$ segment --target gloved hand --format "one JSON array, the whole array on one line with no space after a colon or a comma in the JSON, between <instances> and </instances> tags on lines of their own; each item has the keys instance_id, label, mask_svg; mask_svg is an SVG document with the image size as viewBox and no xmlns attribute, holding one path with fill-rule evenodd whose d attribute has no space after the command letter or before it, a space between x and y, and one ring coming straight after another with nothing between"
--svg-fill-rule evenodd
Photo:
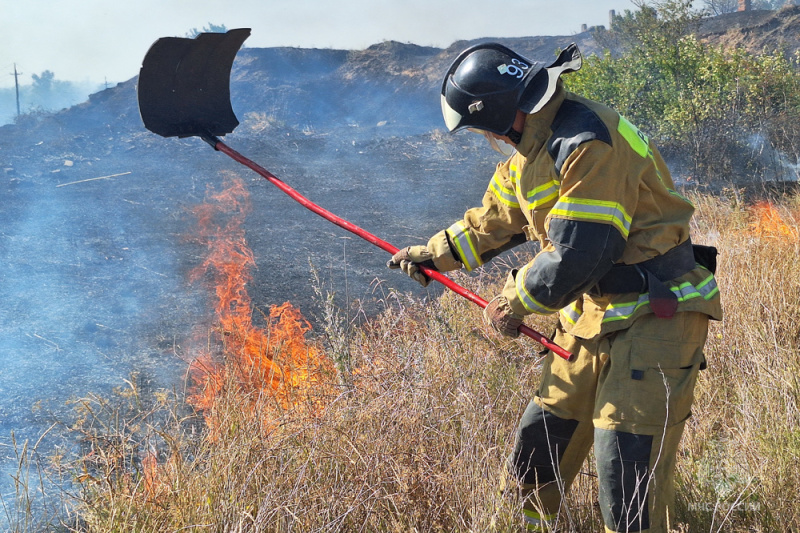
<instances>
[{"instance_id":1,"label":"gloved hand","mask_svg":"<svg viewBox=\"0 0 800 533\"><path fill-rule=\"evenodd\" d=\"M431 279L426 276L419 268L420 264L432 269L437 270L433 262L434 254L430 252L426 246L419 245L417 246L410 246L402 249L392 256L391 260L387 261L387 267L391 269L401 269L410 277L419 283L424 287L430 283Z\"/></svg>"},{"instance_id":2,"label":"gloved hand","mask_svg":"<svg viewBox=\"0 0 800 533\"><path fill-rule=\"evenodd\" d=\"M523 321L523 316L514 312L505 296L499 295L490 301L484 311L484 318L489 325L495 330L505 336L516 338L519 336L519 328Z\"/></svg>"}]
</instances>

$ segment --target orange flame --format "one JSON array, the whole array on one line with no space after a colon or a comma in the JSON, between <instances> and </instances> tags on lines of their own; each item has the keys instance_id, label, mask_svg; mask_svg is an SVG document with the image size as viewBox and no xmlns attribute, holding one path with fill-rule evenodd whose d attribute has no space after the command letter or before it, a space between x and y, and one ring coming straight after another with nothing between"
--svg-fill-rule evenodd
<instances>
[{"instance_id":1,"label":"orange flame","mask_svg":"<svg viewBox=\"0 0 800 533\"><path fill-rule=\"evenodd\" d=\"M162 474L155 453L150 452L141 460L142 468L142 480L145 494L148 500L156 501L160 501L165 494L167 484L162 478Z\"/></svg>"},{"instance_id":2,"label":"orange flame","mask_svg":"<svg viewBox=\"0 0 800 533\"><path fill-rule=\"evenodd\" d=\"M750 232L756 235L768 237L792 238L797 239L800 234L794 220L790 221L791 225L787 223L773 204L767 201L761 201L750 207L751 222L750 223ZM787 216L792 216L788 212Z\"/></svg>"},{"instance_id":3,"label":"orange flame","mask_svg":"<svg viewBox=\"0 0 800 533\"><path fill-rule=\"evenodd\" d=\"M199 234L208 247L207 259L191 273L193 280L210 275L216 298L215 309L219 325L216 336L223 346L223 355L215 358L209 353L201 353L192 364L192 376L197 390L188 401L204 413L209 426L214 425L210 415L217 399L231 386L235 387L252 411L264 411L265 392L271 400L270 404L284 411L304 407L310 415L323 407L320 391L330 382L333 366L321 350L306 340L305 335L312 328L301 313L289 303L271 307L263 329L253 324L253 306L246 287L252 278L250 271L255 264L253 254L247 244L243 224L250 207L249 195L242 180L235 177L228 177L223 191L216 193L210 191L206 202L193 210L198 220Z\"/></svg>"}]
</instances>

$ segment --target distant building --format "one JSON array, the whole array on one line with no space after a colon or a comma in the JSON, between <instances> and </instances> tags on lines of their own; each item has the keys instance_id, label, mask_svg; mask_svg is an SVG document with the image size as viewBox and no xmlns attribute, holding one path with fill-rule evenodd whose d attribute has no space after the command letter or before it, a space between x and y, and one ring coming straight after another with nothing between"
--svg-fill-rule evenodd
<instances>
[{"instance_id":1,"label":"distant building","mask_svg":"<svg viewBox=\"0 0 800 533\"><path fill-rule=\"evenodd\" d=\"M602 26L594 26L590 27L585 23L581 25L581 33L590 30L605 29L605 27L601 25ZM616 11L612 9L609 12L609 29L613 29L614 23L616 16Z\"/></svg>"},{"instance_id":2,"label":"distant building","mask_svg":"<svg viewBox=\"0 0 800 533\"><path fill-rule=\"evenodd\" d=\"M747 11L751 10L751 0L739 0L738 5L738 11Z\"/></svg>"}]
</instances>

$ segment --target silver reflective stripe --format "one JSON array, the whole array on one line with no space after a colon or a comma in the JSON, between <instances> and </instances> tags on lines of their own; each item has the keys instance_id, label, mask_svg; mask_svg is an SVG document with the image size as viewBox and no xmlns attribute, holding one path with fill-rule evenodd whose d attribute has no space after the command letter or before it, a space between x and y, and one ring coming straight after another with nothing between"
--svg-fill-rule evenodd
<instances>
[{"instance_id":1,"label":"silver reflective stripe","mask_svg":"<svg viewBox=\"0 0 800 533\"><path fill-rule=\"evenodd\" d=\"M567 197L561 197L551 210L551 216L556 216L569 217L581 220L600 221L609 222L618 228L626 239L630 230L632 220L621 204L615 202Z\"/></svg>"},{"instance_id":2,"label":"silver reflective stripe","mask_svg":"<svg viewBox=\"0 0 800 533\"><path fill-rule=\"evenodd\" d=\"M559 183L554 180L539 186L528 192L526 196L528 201L530 202L529 209L535 209L549 201L558 197L559 187Z\"/></svg>"},{"instance_id":3,"label":"silver reflective stripe","mask_svg":"<svg viewBox=\"0 0 800 533\"><path fill-rule=\"evenodd\" d=\"M719 291L715 278L712 274L704 280L696 287L690 283L686 282L677 287L671 287L670 290L677 296L679 304L680 303L699 297L709 300L715 296ZM602 323L623 320L630 318L638 309L645 305L650 303L649 297L649 293L640 294L638 301L611 306L605 311Z\"/></svg>"},{"instance_id":4,"label":"silver reflective stripe","mask_svg":"<svg viewBox=\"0 0 800 533\"><path fill-rule=\"evenodd\" d=\"M622 320L629 318L639 308L649 303L649 293L646 293L639 296L638 300L635 302L622 304L614 306L610 306L605 312L602 322L608 322Z\"/></svg>"},{"instance_id":5,"label":"silver reflective stripe","mask_svg":"<svg viewBox=\"0 0 800 533\"><path fill-rule=\"evenodd\" d=\"M698 285L698 290L705 300L710 300L714 296L719 293L719 289L716 282L715 278L713 274L712 274Z\"/></svg>"},{"instance_id":6,"label":"silver reflective stripe","mask_svg":"<svg viewBox=\"0 0 800 533\"><path fill-rule=\"evenodd\" d=\"M500 177L497 173L495 173L490 183L489 187L501 203L513 208L519 208L520 206L515 191L502 185Z\"/></svg>"},{"instance_id":7,"label":"silver reflective stripe","mask_svg":"<svg viewBox=\"0 0 800 533\"><path fill-rule=\"evenodd\" d=\"M568 306L561 309L560 314L570 323L574 325L578 320L582 314L577 308L575 303L573 303Z\"/></svg>"},{"instance_id":8,"label":"silver reflective stripe","mask_svg":"<svg viewBox=\"0 0 800 533\"><path fill-rule=\"evenodd\" d=\"M701 295L697 289L690 283L686 282L677 287L670 288L674 294L675 293L678 298L678 301L685 301L696 297L700 297Z\"/></svg>"},{"instance_id":9,"label":"silver reflective stripe","mask_svg":"<svg viewBox=\"0 0 800 533\"><path fill-rule=\"evenodd\" d=\"M480 257L473 243L469 233L465 225L460 222L456 222L445 231L450 238L467 270L470 271L482 264Z\"/></svg>"},{"instance_id":10,"label":"silver reflective stripe","mask_svg":"<svg viewBox=\"0 0 800 533\"><path fill-rule=\"evenodd\" d=\"M529 312L539 314L550 314L555 312L558 310L547 307L536 300L528 291L525 285L525 280L530 264L528 264L519 271L516 276L516 290L517 296L522 304Z\"/></svg>"},{"instance_id":11,"label":"silver reflective stripe","mask_svg":"<svg viewBox=\"0 0 800 533\"><path fill-rule=\"evenodd\" d=\"M509 164L509 175L512 185L515 189L517 188L517 184L519 177L519 172L517 166L513 164Z\"/></svg>"}]
</instances>

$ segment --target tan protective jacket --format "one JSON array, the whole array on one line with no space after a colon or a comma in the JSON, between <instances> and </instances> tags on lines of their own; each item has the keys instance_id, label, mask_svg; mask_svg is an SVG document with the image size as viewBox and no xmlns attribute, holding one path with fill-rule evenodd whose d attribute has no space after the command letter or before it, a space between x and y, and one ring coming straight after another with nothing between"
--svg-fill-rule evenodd
<instances>
[{"instance_id":1,"label":"tan protective jacket","mask_svg":"<svg viewBox=\"0 0 800 533\"><path fill-rule=\"evenodd\" d=\"M537 240L542 248L532 261L512 273L503 292L514 311L522 315L557 313L567 332L583 339L626 328L639 316L651 312L649 293L600 294L594 289L615 263L633 265L666 253L689 238L689 221L695 208L677 191L662 157L642 132L610 108L560 89L541 111L527 116L518 151L505 162L499 163L480 207L467 210L463 219L433 237L427 245L438 255L433 261L440 270L474 269L505 250L527 240ZM722 313L716 280L710 271L697 264L693 270L663 284L677 297L679 311L698 311L720 320Z\"/></svg>"}]
</instances>

